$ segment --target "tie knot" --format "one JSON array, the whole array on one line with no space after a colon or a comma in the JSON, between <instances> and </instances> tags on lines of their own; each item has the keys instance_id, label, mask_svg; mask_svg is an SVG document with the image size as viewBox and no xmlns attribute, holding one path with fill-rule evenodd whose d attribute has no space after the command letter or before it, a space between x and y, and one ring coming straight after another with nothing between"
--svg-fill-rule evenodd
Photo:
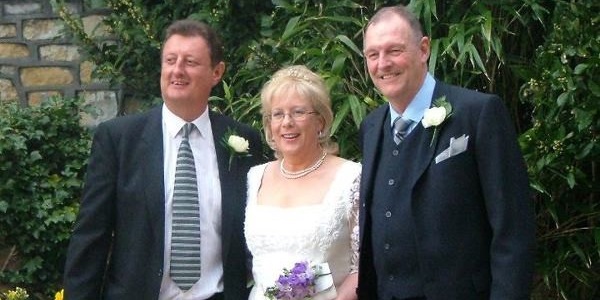
<instances>
[{"instance_id":1,"label":"tie knot","mask_svg":"<svg viewBox=\"0 0 600 300\"><path fill-rule=\"evenodd\" d=\"M183 138L188 138L190 133L194 127L194 124L192 123L185 123L183 127Z\"/></svg>"},{"instance_id":2,"label":"tie knot","mask_svg":"<svg viewBox=\"0 0 600 300\"><path fill-rule=\"evenodd\" d=\"M401 143L408 132L408 130L412 122L411 120L404 119L400 116L394 120L393 129L393 137L394 141L397 145Z\"/></svg>"},{"instance_id":3,"label":"tie knot","mask_svg":"<svg viewBox=\"0 0 600 300\"><path fill-rule=\"evenodd\" d=\"M412 121L404 119L400 116L394 120L393 131L394 131L394 135L405 135Z\"/></svg>"}]
</instances>

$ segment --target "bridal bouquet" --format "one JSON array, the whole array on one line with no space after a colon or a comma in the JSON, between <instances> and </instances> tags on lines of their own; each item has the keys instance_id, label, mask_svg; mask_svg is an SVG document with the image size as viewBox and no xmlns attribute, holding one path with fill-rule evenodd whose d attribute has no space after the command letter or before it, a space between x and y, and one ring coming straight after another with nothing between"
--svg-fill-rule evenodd
<instances>
[{"instance_id":1,"label":"bridal bouquet","mask_svg":"<svg viewBox=\"0 0 600 300\"><path fill-rule=\"evenodd\" d=\"M278 299L291 300L310 299L317 293L316 284L316 279L321 276L329 274L323 274L323 267L320 265L310 265L306 260L295 264L291 270L284 268L282 273L276 281L275 285L267 288L264 295L269 299L273 300Z\"/></svg>"}]
</instances>

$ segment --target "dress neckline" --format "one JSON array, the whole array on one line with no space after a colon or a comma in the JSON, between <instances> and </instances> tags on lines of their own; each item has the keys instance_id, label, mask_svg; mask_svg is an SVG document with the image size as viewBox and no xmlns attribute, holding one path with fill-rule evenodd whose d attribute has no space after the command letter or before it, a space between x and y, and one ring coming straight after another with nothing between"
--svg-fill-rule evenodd
<instances>
[{"instance_id":1,"label":"dress neckline","mask_svg":"<svg viewBox=\"0 0 600 300\"><path fill-rule=\"evenodd\" d=\"M258 191L262 185L262 181L264 177L267 165L277 162L268 162L263 164L259 166L262 170L261 171L260 179L257 183L249 196L252 204L257 207L282 211L295 210L304 210L309 209L320 208L327 204L330 200L332 198L332 194L335 190L334 186L338 185L341 180L344 176L345 172L343 172L344 169L352 165L353 161L344 161L339 167L336 173L323 198L322 202L318 203L285 207L281 206L261 204L257 203Z\"/></svg>"}]
</instances>

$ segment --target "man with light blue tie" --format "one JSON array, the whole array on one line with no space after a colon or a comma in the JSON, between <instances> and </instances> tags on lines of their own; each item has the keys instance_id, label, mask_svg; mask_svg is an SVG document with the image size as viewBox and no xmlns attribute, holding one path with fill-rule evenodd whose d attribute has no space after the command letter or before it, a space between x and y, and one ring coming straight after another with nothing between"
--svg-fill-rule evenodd
<instances>
[{"instance_id":1,"label":"man with light blue tie","mask_svg":"<svg viewBox=\"0 0 600 300\"><path fill-rule=\"evenodd\" d=\"M243 228L243 218L246 195L246 174L250 167L263 162L260 134L255 130L209 109L208 100L213 86L219 83L225 70L222 45L216 33L206 24L190 20L181 20L173 23L167 30L161 56L161 91L164 104L141 114L117 118L100 124L95 133L80 210L68 250L64 278L65 298L70 300L117 299L127 300L136 299L220 299L233 300L246 299L249 291L246 286L248 273ZM248 144L241 148L224 142L232 134Z\"/></svg>"},{"instance_id":2,"label":"man with light blue tie","mask_svg":"<svg viewBox=\"0 0 600 300\"><path fill-rule=\"evenodd\" d=\"M363 156L361 186L359 283L357 291L360 299L497 300L528 299L533 275L535 228L533 211L525 165L517 143L515 132L507 110L499 97L454 86L436 80L427 70L430 43L415 16L404 6L382 7L365 26L363 51L372 81L388 102L371 112L361 124L360 133Z\"/></svg>"}]
</instances>

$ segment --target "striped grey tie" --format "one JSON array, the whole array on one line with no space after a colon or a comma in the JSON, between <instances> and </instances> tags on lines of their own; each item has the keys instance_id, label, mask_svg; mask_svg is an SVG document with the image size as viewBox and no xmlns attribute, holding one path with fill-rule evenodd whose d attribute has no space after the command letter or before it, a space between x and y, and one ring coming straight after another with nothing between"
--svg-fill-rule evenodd
<instances>
[{"instance_id":1,"label":"striped grey tie","mask_svg":"<svg viewBox=\"0 0 600 300\"><path fill-rule=\"evenodd\" d=\"M400 116L394 120L393 131L393 138L396 145L399 145L403 140L407 134L412 121L404 119Z\"/></svg>"},{"instance_id":2,"label":"striped grey tie","mask_svg":"<svg viewBox=\"0 0 600 300\"><path fill-rule=\"evenodd\" d=\"M171 245L170 276L175 283L179 286L182 291L186 291L192 287L196 281L197 282L201 275L201 261L200 257L201 243L198 189L193 154L188 140L189 134L194 127L192 123L186 123L183 128L183 137L178 152L176 166L172 205L172 222Z\"/></svg>"}]
</instances>

